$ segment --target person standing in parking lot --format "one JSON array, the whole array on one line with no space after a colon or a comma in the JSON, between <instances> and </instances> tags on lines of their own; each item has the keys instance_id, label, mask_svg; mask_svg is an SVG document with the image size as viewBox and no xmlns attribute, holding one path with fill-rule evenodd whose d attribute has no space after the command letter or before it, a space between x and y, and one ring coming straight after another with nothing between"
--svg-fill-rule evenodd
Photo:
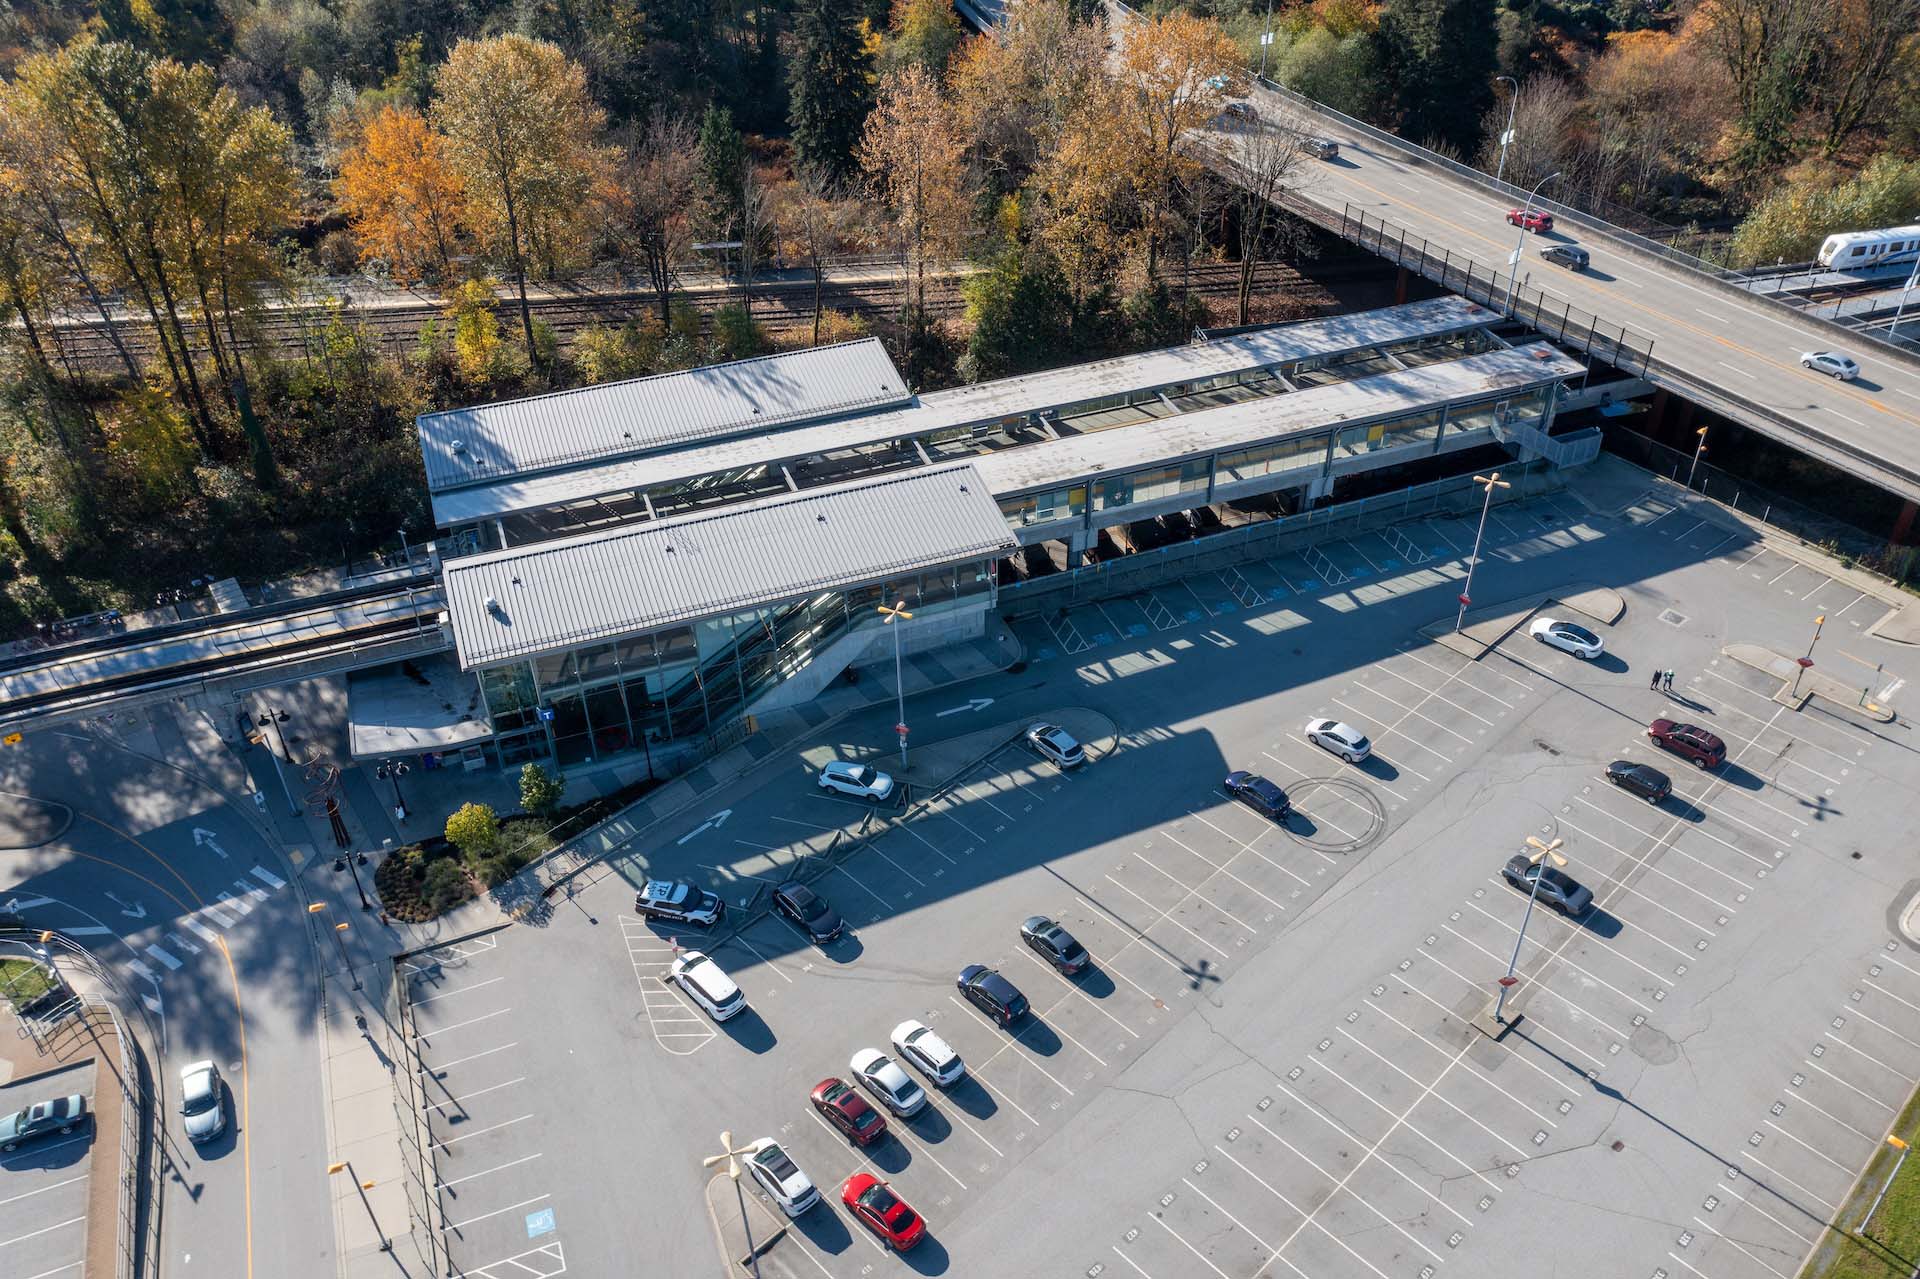
<instances>
[{"instance_id":1,"label":"person standing in parking lot","mask_svg":"<svg viewBox=\"0 0 1920 1279\"><path fill-rule=\"evenodd\" d=\"M1656 669L1652 674L1649 685L1650 691L1658 691L1661 687L1664 674L1662 670Z\"/></svg>"},{"instance_id":2,"label":"person standing in parking lot","mask_svg":"<svg viewBox=\"0 0 1920 1279\"><path fill-rule=\"evenodd\" d=\"M1675 674L1674 670L1666 670L1663 675L1662 680L1662 690L1671 693Z\"/></svg>"}]
</instances>

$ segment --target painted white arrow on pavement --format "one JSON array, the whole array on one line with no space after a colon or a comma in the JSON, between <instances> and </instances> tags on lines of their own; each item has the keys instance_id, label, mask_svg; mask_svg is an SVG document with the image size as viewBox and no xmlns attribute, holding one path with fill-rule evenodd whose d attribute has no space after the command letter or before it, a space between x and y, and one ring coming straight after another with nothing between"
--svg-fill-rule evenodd
<instances>
[{"instance_id":1,"label":"painted white arrow on pavement","mask_svg":"<svg viewBox=\"0 0 1920 1279\"><path fill-rule=\"evenodd\" d=\"M203 828L196 827L192 830L196 846L208 847L223 859L227 859L228 855L219 843L214 832Z\"/></svg>"},{"instance_id":2,"label":"painted white arrow on pavement","mask_svg":"<svg viewBox=\"0 0 1920 1279\"><path fill-rule=\"evenodd\" d=\"M111 892L105 892L106 896L120 907L122 915L135 919L144 919L147 914L146 907L137 899L130 903L124 901Z\"/></svg>"},{"instance_id":3,"label":"painted white arrow on pavement","mask_svg":"<svg viewBox=\"0 0 1920 1279\"><path fill-rule=\"evenodd\" d=\"M944 717L959 713L976 712L990 706L995 702L993 698L977 698L970 699L967 704L947 709L936 713L936 717Z\"/></svg>"},{"instance_id":4,"label":"painted white arrow on pavement","mask_svg":"<svg viewBox=\"0 0 1920 1279\"><path fill-rule=\"evenodd\" d=\"M723 825L731 814L732 809L724 809L676 841L677 845L684 845L710 829L716 829Z\"/></svg>"},{"instance_id":5,"label":"painted white arrow on pavement","mask_svg":"<svg viewBox=\"0 0 1920 1279\"><path fill-rule=\"evenodd\" d=\"M52 903L53 899L45 897L25 898L16 897L6 902L0 910L6 913L12 913L35 908Z\"/></svg>"}]
</instances>

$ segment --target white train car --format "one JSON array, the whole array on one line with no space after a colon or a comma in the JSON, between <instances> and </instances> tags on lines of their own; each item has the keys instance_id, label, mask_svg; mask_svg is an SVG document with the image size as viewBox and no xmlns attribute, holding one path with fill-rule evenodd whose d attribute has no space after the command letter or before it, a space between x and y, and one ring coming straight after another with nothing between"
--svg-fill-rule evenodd
<instances>
[{"instance_id":1,"label":"white train car","mask_svg":"<svg viewBox=\"0 0 1920 1279\"><path fill-rule=\"evenodd\" d=\"M1828 236L1823 242L1816 257L1821 266L1836 270L1845 270L1913 260L1920 255L1920 224L1874 230L1842 233Z\"/></svg>"}]
</instances>

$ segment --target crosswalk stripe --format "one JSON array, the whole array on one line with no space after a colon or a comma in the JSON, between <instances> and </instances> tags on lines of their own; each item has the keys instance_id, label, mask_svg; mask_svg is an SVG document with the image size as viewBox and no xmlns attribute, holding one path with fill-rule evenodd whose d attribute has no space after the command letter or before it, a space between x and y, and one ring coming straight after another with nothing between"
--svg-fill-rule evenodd
<instances>
[{"instance_id":1,"label":"crosswalk stripe","mask_svg":"<svg viewBox=\"0 0 1920 1279\"><path fill-rule=\"evenodd\" d=\"M210 945L217 945L219 940L218 935L189 915L182 919L183 926Z\"/></svg>"},{"instance_id":2,"label":"crosswalk stripe","mask_svg":"<svg viewBox=\"0 0 1920 1279\"><path fill-rule=\"evenodd\" d=\"M253 903L242 898L237 898L228 893L221 892L217 894L221 903L243 917L251 913L254 907Z\"/></svg>"},{"instance_id":3,"label":"crosswalk stripe","mask_svg":"<svg viewBox=\"0 0 1920 1279\"><path fill-rule=\"evenodd\" d=\"M261 866L255 864L249 872L264 882L271 888L278 889L286 886L286 882L275 874Z\"/></svg>"},{"instance_id":4,"label":"crosswalk stripe","mask_svg":"<svg viewBox=\"0 0 1920 1279\"><path fill-rule=\"evenodd\" d=\"M243 880L238 880L234 882L240 892L258 901L267 901L268 893L259 886Z\"/></svg>"},{"instance_id":5,"label":"crosswalk stripe","mask_svg":"<svg viewBox=\"0 0 1920 1279\"><path fill-rule=\"evenodd\" d=\"M70 936L98 936L111 934L112 930L106 926L98 925L89 925L65 928L60 931Z\"/></svg>"},{"instance_id":6,"label":"crosswalk stripe","mask_svg":"<svg viewBox=\"0 0 1920 1279\"><path fill-rule=\"evenodd\" d=\"M200 948L177 933L170 932L166 935L176 946L190 954L200 954Z\"/></svg>"},{"instance_id":7,"label":"crosswalk stripe","mask_svg":"<svg viewBox=\"0 0 1920 1279\"><path fill-rule=\"evenodd\" d=\"M158 945L149 945L144 948L146 954L162 964L170 970L178 970L182 965L181 961Z\"/></svg>"},{"instance_id":8,"label":"crosswalk stripe","mask_svg":"<svg viewBox=\"0 0 1920 1279\"><path fill-rule=\"evenodd\" d=\"M128 960L128 966L139 975L149 981L158 981L158 975L139 959Z\"/></svg>"}]
</instances>

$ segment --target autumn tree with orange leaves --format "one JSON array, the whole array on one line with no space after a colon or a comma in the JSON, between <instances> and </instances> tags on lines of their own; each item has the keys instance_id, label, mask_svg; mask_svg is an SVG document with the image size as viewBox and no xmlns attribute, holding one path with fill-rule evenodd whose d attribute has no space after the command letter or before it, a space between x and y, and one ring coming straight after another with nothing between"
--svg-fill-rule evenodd
<instances>
[{"instance_id":1,"label":"autumn tree with orange leaves","mask_svg":"<svg viewBox=\"0 0 1920 1279\"><path fill-rule=\"evenodd\" d=\"M395 279L409 283L424 278L445 279L452 274L452 260L462 247L466 232L465 190L462 180L446 159L444 142L418 110L389 105L371 119L343 156L334 188L341 212L348 218L362 261L385 260Z\"/></svg>"}]
</instances>

